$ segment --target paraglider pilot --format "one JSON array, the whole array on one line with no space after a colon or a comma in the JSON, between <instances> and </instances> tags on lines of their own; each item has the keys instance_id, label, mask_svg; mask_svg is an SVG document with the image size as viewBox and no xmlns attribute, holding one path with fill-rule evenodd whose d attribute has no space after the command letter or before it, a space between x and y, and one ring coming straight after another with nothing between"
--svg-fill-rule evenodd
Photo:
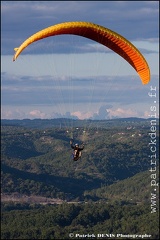
<instances>
[{"instance_id":1,"label":"paraglider pilot","mask_svg":"<svg viewBox=\"0 0 160 240\"><path fill-rule=\"evenodd\" d=\"M79 148L79 146L76 142L75 146L71 140L70 142L71 148L74 149L73 156L73 160L76 161L81 158L82 153L81 152L84 148L84 143L81 148L80 146Z\"/></svg>"}]
</instances>

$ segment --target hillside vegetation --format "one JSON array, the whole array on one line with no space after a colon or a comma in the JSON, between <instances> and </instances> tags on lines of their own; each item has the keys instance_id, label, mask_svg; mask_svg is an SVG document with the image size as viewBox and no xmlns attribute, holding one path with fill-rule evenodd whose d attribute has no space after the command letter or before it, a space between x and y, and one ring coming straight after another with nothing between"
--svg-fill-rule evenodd
<instances>
[{"instance_id":1,"label":"hillside vegetation","mask_svg":"<svg viewBox=\"0 0 160 240\"><path fill-rule=\"evenodd\" d=\"M158 204L159 200L158 187L151 187L151 160L148 156L151 154L149 146L150 138L149 134L150 128L148 121L136 119L128 119L130 120L101 121L88 123L80 121L74 122L74 126L65 128L60 120L55 122L56 126L51 127L52 122L39 120L32 122L28 120L14 121L4 121L1 128L1 166L2 226L1 239L68 239L69 233L78 234L94 234L93 238L96 238L98 233L112 234L113 240L116 234L148 234L150 239L159 239L158 228ZM85 144L81 160L74 162L71 158L72 150L69 143L72 136L74 141ZM155 180L158 185L158 169L159 156L158 147L159 142L158 128L157 131L156 139L157 149L156 170L154 173Z\"/></svg>"},{"instance_id":2,"label":"hillside vegetation","mask_svg":"<svg viewBox=\"0 0 160 240\"><path fill-rule=\"evenodd\" d=\"M22 127L4 126L1 133L2 135L1 147L2 151L2 171L3 177L2 188L3 192L17 192L25 194L37 194L49 197L60 197L64 199L70 195L71 199L77 197L82 198L85 190L89 190L101 187L103 184L108 185L120 180L125 179L150 168L150 160L147 156L151 153L148 147L149 138L146 129L132 127L100 129L97 131L93 128L90 128L85 135L85 147L81 160L76 162L72 162L71 155L72 151L69 144L70 138L65 129L59 129L55 128L42 130L26 129ZM75 132L75 139L81 143L84 138L82 128Z\"/></svg>"}]
</instances>

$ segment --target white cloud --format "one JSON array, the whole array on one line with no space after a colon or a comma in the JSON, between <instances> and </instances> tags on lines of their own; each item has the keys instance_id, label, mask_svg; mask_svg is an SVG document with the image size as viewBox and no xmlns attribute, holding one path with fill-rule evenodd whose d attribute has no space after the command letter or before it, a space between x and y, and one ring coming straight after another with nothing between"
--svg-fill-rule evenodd
<instances>
[{"instance_id":1,"label":"white cloud","mask_svg":"<svg viewBox=\"0 0 160 240\"><path fill-rule=\"evenodd\" d=\"M71 116L74 116L81 120L88 119L93 117L93 112L85 112L75 111L77 112L73 112L72 111Z\"/></svg>"},{"instance_id":2,"label":"white cloud","mask_svg":"<svg viewBox=\"0 0 160 240\"><path fill-rule=\"evenodd\" d=\"M150 112L146 110L146 111L137 110L130 108L121 108L123 107L114 108L113 107L108 105L109 106L101 106L98 111L95 110L86 112L82 111L67 112L61 113L45 110L34 109L31 111L25 111L24 113L24 108L20 107L15 109L1 109L2 119L26 119L24 118L34 119L38 118L42 119L63 118L73 118L82 120L86 119L90 119L95 120L93 119L100 120L104 119L123 118L132 117L149 118L149 114L151 114ZM158 111L157 113L157 117L159 117Z\"/></svg>"},{"instance_id":3,"label":"white cloud","mask_svg":"<svg viewBox=\"0 0 160 240\"><path fill-rule=\"evenodd\" d=\"M109 109L108 111L108 115L110 119L115 118L120 118L135 117L140 117L144 118L145 116L143 112L139 113L141 112L138 112L135 110L129 108L129 109L118 108L116 109Z\"/></svg>"},{"instance_id":4,"label":"white cloud","mask_svg":"<svg viewBox=\"0 0 160 240\"><path fill-rule=\"evenodd\" d=\"M27 115L26 114L22 109L14 109L11 107L12 108L8 109L1 108L1 115L2 119L25 119Z\"/></svg>"},{"instance_id":5,"label":"white cloud","mask_svg":"<svg viewBox=\"0 0 160 240\"><path fill-rule=\"evenodd\" d=\"M33 110L29 112L30 117L33 118L39 118L43 119L46 118L46 114L42 112L39 110Z\"/></svg>"}]
</instances>

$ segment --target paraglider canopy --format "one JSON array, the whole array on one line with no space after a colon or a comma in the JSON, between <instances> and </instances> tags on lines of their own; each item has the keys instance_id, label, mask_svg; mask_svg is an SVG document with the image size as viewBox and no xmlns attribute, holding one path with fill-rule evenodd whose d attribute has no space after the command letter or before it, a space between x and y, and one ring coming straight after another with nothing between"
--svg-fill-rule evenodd
<instances>
[{"instance_id":1,"label":"paraglider canopy","mask_svg":"<svg viewBox=\"0 0 160 240\"><path fill-rule=\"evenodd\" d=\"M63 34L70 34L77 35L88 38L97 42L109 48L126 60L136 71L138 73L141 80L143 84L147 84L150 80L150 70L147 62L144 57L138 49L129 41L119 34L109 29L99 25L93 23L87 22L66 22L57 24L41 30L28 38L20 45L20 47L13 49L15 50L15 54L12 61L15 61L21 52L29 45L34 42L42 39L48 37Z\"/></svg>"}]
</instances>

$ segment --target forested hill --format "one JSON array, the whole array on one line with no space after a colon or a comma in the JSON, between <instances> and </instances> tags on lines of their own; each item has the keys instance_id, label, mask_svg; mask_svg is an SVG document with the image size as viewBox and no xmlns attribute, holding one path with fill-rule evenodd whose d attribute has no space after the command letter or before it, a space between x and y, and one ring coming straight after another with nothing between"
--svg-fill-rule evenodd
<instances>
[{"instance_id":1,"label":"forested hill","mask_svg":"<svg viewBox=\"0 0 160 240\"><path fill-rule=\"evenodd\" d=\"M73 127L85 127L89 126L89 128L94 127L102 127L106 128L112 126L116 127L122 126L126 126L132 124L138 126L149 126L150 119L147 119L132 117L130 118L125 118L106 120L84 120L68 119L64 118L52 119L32 119L34 120L29 119L17 120L18 119L12 120L2 119L1 122L2 125L15 126L20 126L32 128L43 128L41 129L48 128L57 127L59 128L64 127L68 128ZM155 120L157 120L157 124L159 123L158 119Z\"/></svg>"},{"instance_id":2,"label":"forested hill","mask_svg":"<svg viewBox=\"0 0 160 240\"><path fill-rule=\"evenodd\" d=\"M150 139L148 134L150 126L144 125L144 121L140 124L138 119L138 123L133 121L129 124L118 126L93 128L91 127L84 132L82 127L72 129L74 134L74 139L80 143L85 142L85 147L80 161L74 162L71 158L72 151L69 143L71 135L65 128L56 128L56 127L41 129L35 129L27 127L8 125L2 125L1 135L2 169L2 191L5 193L17 192L29 195L31 194L49 197L57 197L69 200L75 199L84 200L84 192L112 184L118 181L126 179L133 176L138 173L149 170L151 166L149 157L150 153L150 149L148 146ZM158 147L157 149L157 156L159 156ZM158 142L158 132L157 134L157 144ZM158 166L158 158L157 163Z\"/></svg>"},{"instance_id":3,"label":"forested hill","mask_svg":"<svg viewBox=\"0 0 160 240\"><path fill-rule=\"evenodd\" d=\"M119 201L125 203L137 203L142 205L147 203L150 202L151 194L152 190L151 183L152 179L151 178L151 172L147 170L148 171L141 172L136 174L132 177L119 181L108 186L104 185L100 188L91 190L84 193L85 197L91 199L104 199L109 202ZM157 166L157 170L154 173L156 174L157 182L155 183L159 184L159 170ZM159 189L157 186L156 191L156 196L157 204L159 201Z\"/></svg>"},{"instance_id":4,"label":"forested hill","mask_svg":"<svg viewBox=\"0 0 160 240\"><path fill-rule=\"evenodd\" d=\"M158 121L154 141L156 148L156 158L150 157L152 153L150 148L151 138L149 134L151 130L151 125L150 120L136 119L89 122L73 121L69 128L63 125L61 120L56 120L57 124L53 124L52 120L24 120L2 121L1 132L1 224L1 239L74 239L74 237L84 239L83 235L87 238L102 239L100 238L121 239L159 239L159 226L158 222L159 202L159 188L158 184L159 178L158 172L159 168L159 140ZM70 141L71 137L80 144L84 141L85 147L82 153L82 158L75 163L71 158L72 150L70 146ZM151 160L154 161L154 166L151 165ZM150 171L153 166L155 171Z\"/></svg>"}]
</instances>

